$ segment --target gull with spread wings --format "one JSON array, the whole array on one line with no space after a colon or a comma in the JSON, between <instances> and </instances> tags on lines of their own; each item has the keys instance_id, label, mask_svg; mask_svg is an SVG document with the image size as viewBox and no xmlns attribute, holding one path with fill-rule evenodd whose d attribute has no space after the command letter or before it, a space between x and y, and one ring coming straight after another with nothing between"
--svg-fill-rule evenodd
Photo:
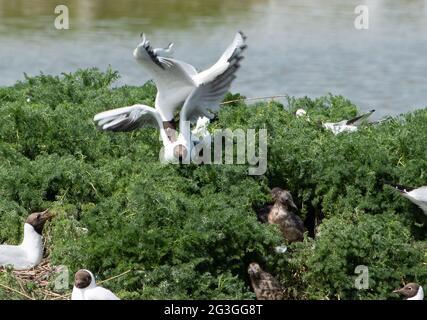
<instances>
[{"instance_id":1,"label":"gull with spread wings","mask_svg":"<svg viewBox=\"0 0 427 320\"><path fill-rule=\"evenodd\" d=\"M193 66L187 63L167 57L163 53L172 46L162 50L153 49L142 33L142 41L133 52L134 56L153 79L157 87L157 92L154 108L140 104L106 111L95 115L94 120L101 130L112 131L131 131L150 125L159 128L164 147L163 161L174 162L180 161L188 163L196 154L194 142L189 124L198 121L206 126L207 119L212 119L215 113L220 109L220 105L232 82L236 77L236 72L240 66L240 62L243 58L242 54L246 47L245 42L246 38L242 32L238 32L235 36L233 41L214 65L201 72L197 72ZM176 129L174 117L175 113L179 108L179 133L176 133Z\"/></svg>"}]
</instances>

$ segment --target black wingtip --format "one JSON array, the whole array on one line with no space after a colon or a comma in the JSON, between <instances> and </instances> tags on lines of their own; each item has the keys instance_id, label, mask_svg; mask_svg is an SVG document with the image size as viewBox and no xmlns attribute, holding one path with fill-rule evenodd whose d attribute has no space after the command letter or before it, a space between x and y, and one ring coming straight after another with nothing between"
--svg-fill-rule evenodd
<instances>
[{"instance_id":1,"label":"black wingtip","mask_svg":"<svg viewBox=\"0 0 427 320\"><path fill-rule=\"evenodd\" d=\"M410 192L411 191L415 189L415 188L410 187L399 184L394 183L390 181L384 180L383 179L383 183L392 187L402 193Z\"/></svg>"},{"instance_id":2,"label":"black wingtip","mask_svg":"<svg viewBox=\"0 0 427 320\"><path fill-rule=\"evenodd\" d=\"M248 39L247 38L247 37L240 29L238 32L241 36L243 39L244 40Z\"/></svg>"}]
</instances>

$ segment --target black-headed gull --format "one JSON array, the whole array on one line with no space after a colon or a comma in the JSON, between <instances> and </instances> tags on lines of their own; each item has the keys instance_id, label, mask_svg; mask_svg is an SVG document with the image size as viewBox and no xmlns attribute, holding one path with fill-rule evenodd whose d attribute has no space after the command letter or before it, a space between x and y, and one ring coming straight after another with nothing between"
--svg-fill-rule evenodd
<instances>
[{"instance_id":1,"label":"black-headed gull","mask_svg":"<svg viewBox=\"0 0 427 320\"><path fill-rule=\"evenodd\" d=\"M24 225L24 237L22 243L16 246L12 245L0 245L0 266L4 267L9 266L16 270L23 270L30 269L38 265L42 261L44 248L43 243L42 234L44 226L47 220L51 219L54 216L48 210L41 212L33 213L28 216Z\"/></svg>"},{"instance_id":2,"label":"black-headed gull","mask_svg":"<svg viewBox=\"0 0 427 320\"><path fill-rule=\"evenodd\" d=\"M75 274L75 278L74 285L72 293L71 300L121 300L109 290L102 287L96 285L95 277L90 271L85 269L81 269Z\"/></svg>"},{"instance_id":3,"label":"black-headed gull","mask_svg":"<svg viewBox=\"0 0 427 320\"><path fill-rule=\"evenodd\" d=\"M344 132L354 132L358 130L358 126L365 120L369 118L375 111L376 110L372 110L368 112L354 118L347 120L343 120L339 122L334 123L330 122L324 123L323 126L327 129L332 131L335 135Z\"/></svg>"},{"instance_id":4,"label":"black-headed gull","mask_svg":"<svg viewBox=\"0 0 427 320\"><path fill-rule=\"evenodd\" d=\"M278 188L274 188L271 192L273 198L275 202L268 215L268 222L271 224L277 224L281 231L284 238L290 242L301 241L304 239L304 235L305 229L303 221L301 219L296 213L298 209L297 208L293 201L292 195L289 191Z\"/></svg>"},{"instance_id":5,"label":"black-headed gull","mask_svg":"<svg viewBox=\"0 0 427 320\"><path fill-rule=\"evenodd\" d=\"M415 204L421 208L426 216L427 214L427 186L424 186L416 188L409 187L398 184L394 184L390 182L385 182L385 184L387 184L393 187L404 197L408 199Z\"/></svg>"},{"instance_id":6,"label":"black-headed gull","mask_svg":"<svg viewBox=\"0 0 427 320\"><path fill-rule=\"evenodd\" d=\"M94 120L100 129L111 131L130 131L149 125L159 128L164 147L163 159L168 162L189 161L196 154L189 124L204 118L212 119L220 107L226 93L228 91L243 58L242 53L246 47L244 33L238 32L232 43L214 65L206 70L198 73L194 67L184 62L157 55L143 35L142 41L133 52L134 56L141 64L153 79L157 87L157 93L155 103L155 108L140 104L108 111L95 115ZM174 116L176 110L181 107L179 119L179 134L176 134Z\"/></svg>"},{"instance_id":7,"label":"black-headed gull","mask_svg":"<svg viewBox=\"0 0 427 320\"><path fill-rule=\"evenodd\" d=\"M423 300L424 298L424 292L422 286L421 286L416 283L407 283L403 288L396 290L392 291L395 293L398 293L402 295L407 299L405 300Z\"/></svg>"},{"instance_id":8,"label":"black-headed gull","mask_svg":"<svg viewBox=\"0 0 427 320\"><path fill-rule=\"evenodd\" d=\"M256 295L257 300L282 300L284 297L283 293L284 291L279 282L270 274L262 270L258 263L252 262L248 268L248 273L250 277L252 287Z\"/></svg>"}]
</instances>

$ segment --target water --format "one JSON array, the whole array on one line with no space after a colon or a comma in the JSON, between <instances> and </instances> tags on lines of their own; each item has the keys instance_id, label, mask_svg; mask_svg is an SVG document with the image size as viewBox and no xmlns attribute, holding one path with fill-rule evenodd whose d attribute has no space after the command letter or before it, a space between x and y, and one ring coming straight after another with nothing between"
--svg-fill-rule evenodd
<instances>
[{"instance_id":1,"label":"water","mask_svg":"<svg viewBox=\"0 0 427 320\"><path fill-rule=\"evenodd\" d=\"M297 96L320 96L329 92L343 95L357 104L362 110L377 109L377 117L392 115L427 106L427 0L244 0L178 0L92 0L0 0L0 85L10 85L23 78L23 73L36 76L40 71L50 74L74 71L79 68L96 66L104 70L110 65L122 75L118 84L141 85L149 78L135 62L131 53L140 40L139 35L143 30L154 46L164 46L172 40L175 44L175 57L190 62L200 70L214 63L239 29L247 34L249 47L232 90L250 97L287 94ZM54 8L59 4L66 4L70 11L70 30L55 30L54 25ZM356 30L354 26L355 6L366 3L370 11L369 30Z\"/></svg>"}]
</instances>

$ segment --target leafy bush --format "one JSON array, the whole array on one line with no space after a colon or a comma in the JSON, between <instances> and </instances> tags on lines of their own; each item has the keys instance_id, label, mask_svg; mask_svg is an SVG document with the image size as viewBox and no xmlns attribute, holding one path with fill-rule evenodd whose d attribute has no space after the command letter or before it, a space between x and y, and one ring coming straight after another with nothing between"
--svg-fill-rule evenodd
<instances>
[{"instance_id":1,"label":"leafy bush","mask_svg":"<svg viewBox=\"0 0 427 320\"><path fill-rule=\"evenodd\" d=\"M383 186L382 180L391 180L410 185L426 185L427 151L424 146L427 136L427 110L422 110L375 125L365 125L357 133L336 135L319 127L319 122L340 120L357 114L357 107L343 97L331 95L315 99L289 98L286 106L276 102L258 103L249 107L242 101L225 105L210 128L266 128L268 132L268 169L264 177L248 176L246 165L161 165L157 159L161 144L156 130L149 129L126 133L109 133L97 131L92 120L94 114L107 109L138 103L153 105L156 90L151 82L143 86L111 88L118 75L110 70L104 73L92 68L57 77L40 75L0 90L0 242L17 243L21 240L22 224L28 212L49 207L58 215L47 227L48 252L53 264L67 265L72 273L81 268L91 269L101 280L131 269L125 276L105 284L122 298L133 299L240 299L253 298L246 269L250 262L257 261L281 280L290 299L379 299L398 298L390 291L400 286L403 280L427 284L427 261L426 218L420 210L389 187ZM269 188L280 186L290 190L310 233L304 242L291 244L286 254L276 254L273 249L284 242L277 227L257 222L256 209L270 201ZM369 266L369 290L357 290L354 286L356 265ZM294 117L297 108L306 108L311 120ZM0 277L0 282L13 286L13 280L6 274ZM229 95L226 100L239 99L239 95Z\"/></svg>"}]
</instances>

